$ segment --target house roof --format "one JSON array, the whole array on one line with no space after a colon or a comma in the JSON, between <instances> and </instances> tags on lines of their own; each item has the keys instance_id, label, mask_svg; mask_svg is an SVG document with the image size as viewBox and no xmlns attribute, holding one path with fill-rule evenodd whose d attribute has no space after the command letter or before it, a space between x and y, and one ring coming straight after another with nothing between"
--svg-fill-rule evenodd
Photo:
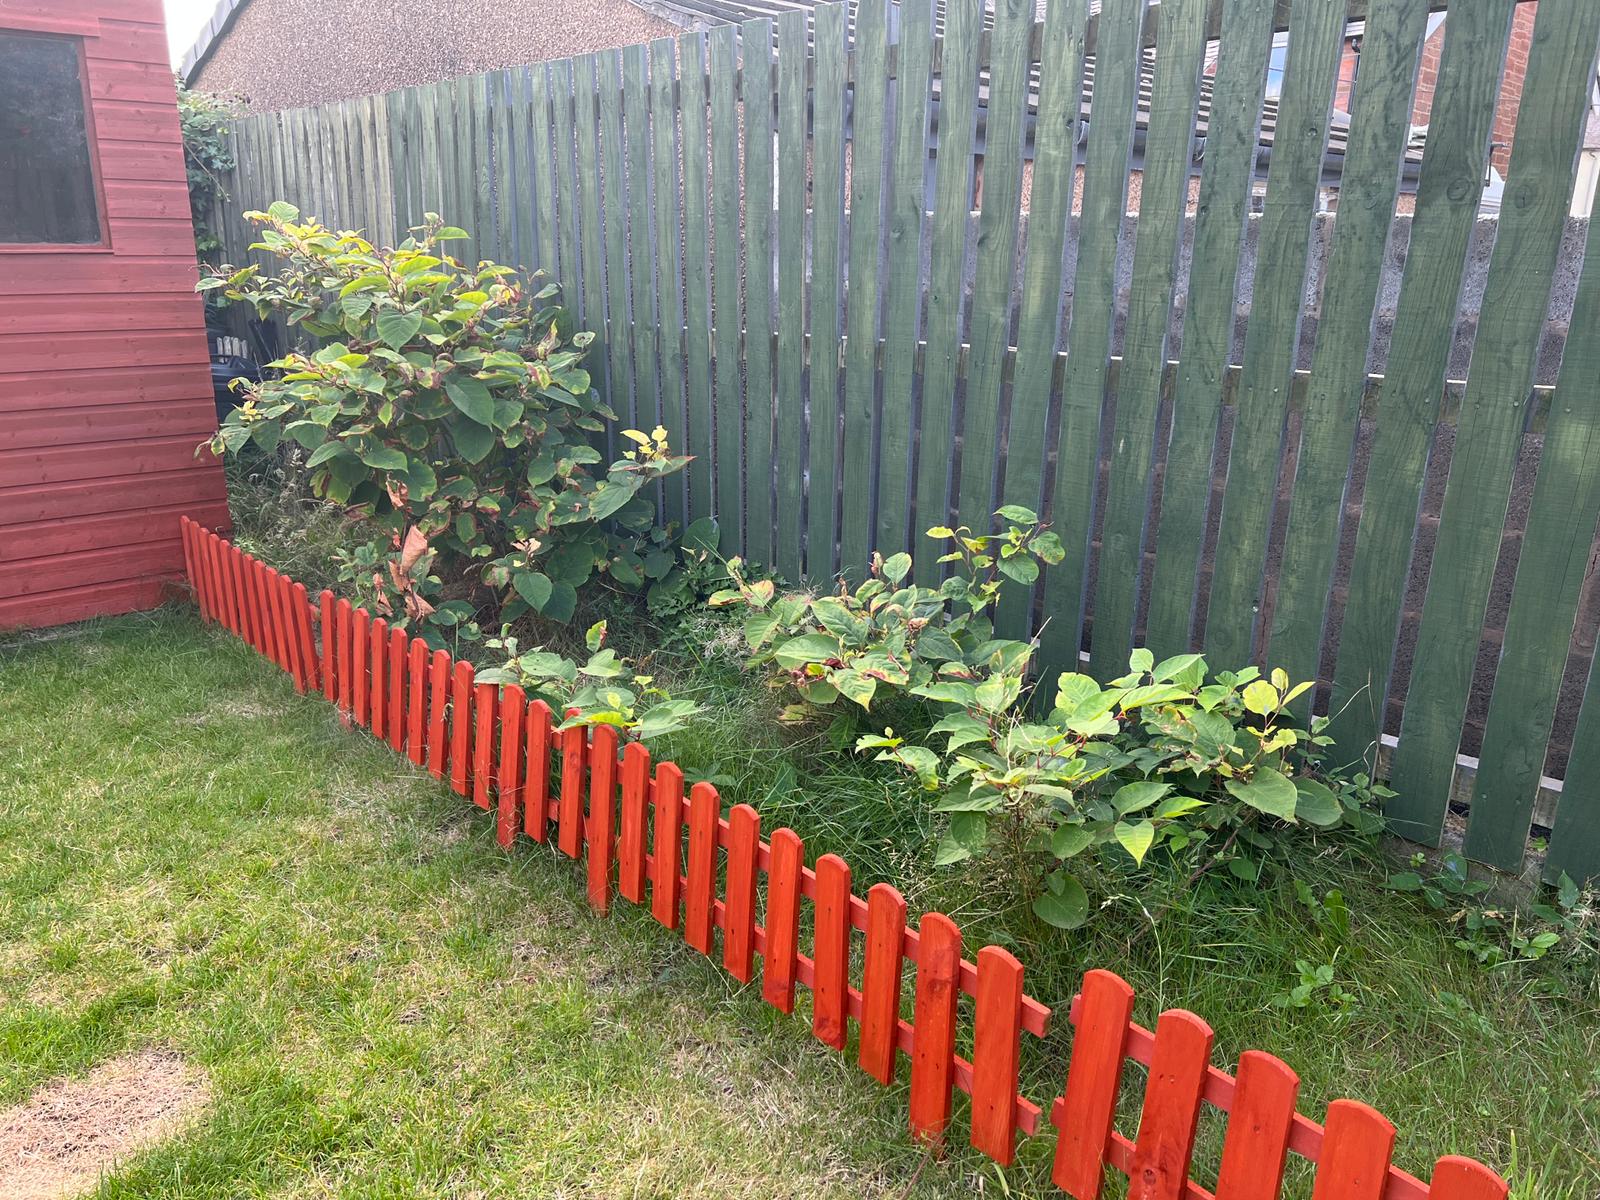
<instances>
[{"instance_id":1,"label":"house roof","mask_svg":"<svg viewBox=\"0 0 1600 1200\"><path fill-rule=\"evenodd\" d=\"M197 35L195 40L180 62L178 73L186 84L192 81L220 40L231 26L238 13L246 4L248 0L218 0L212 15Z\"/></svg>"}]
</instances>

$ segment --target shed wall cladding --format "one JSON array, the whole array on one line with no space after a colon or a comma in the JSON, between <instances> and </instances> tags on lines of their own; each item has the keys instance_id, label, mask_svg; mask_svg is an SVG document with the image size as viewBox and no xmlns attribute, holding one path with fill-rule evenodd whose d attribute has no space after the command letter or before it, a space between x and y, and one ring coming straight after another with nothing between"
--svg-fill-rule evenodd
<instances>
[{"instance_id":1,"label":"shed wall cladding","mask_svg":"<svg viewBox=\"0 0 1600 1200\"><path fill-rule=\"evenodd\" d=\"M26 187L13 185L8 218L0 222L0 629L47 625L155 606L181 574L180 512L215 527L228 522L221 466L194 449L215 427L202 306L193 291L196 269L180 135L160 0L0 0L0 37L15 63L33 60L19 35L66 41L77 52L87 103L85 129L96 194L98 228L15 212L30 201ZM60 45L51 48L52 71L15 69L0 90L20 89L0 116L0 174L18 175L17 163L71 139L72 124L51 119L47 139L27 91L59 85ZM77 244L20 244L23 239L69 227ZM74 178L70 163L53 165L61 178ZM36 110L55 114L58 96Z\"/></svg>"}]
</instances>

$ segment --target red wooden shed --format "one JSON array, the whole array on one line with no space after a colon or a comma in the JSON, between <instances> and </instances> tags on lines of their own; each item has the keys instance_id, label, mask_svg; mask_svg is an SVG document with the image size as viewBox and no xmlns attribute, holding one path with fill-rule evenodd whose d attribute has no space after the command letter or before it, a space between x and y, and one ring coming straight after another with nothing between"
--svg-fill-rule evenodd
<instances>
[{"instance_id":1,"label":"red wooden shed","mask_svg":"<svg viewBox=\"0 0 1600 1200\"><path fill-rule=\"evenodd\" d=\"M216 426L202 305L193 290L197 274L180 133L160 0L0 0L0 629L47 625L156 606L181 574L180 512L214 526L228 520L220 464L194 449Z\"/></svg>"}]
</instances>

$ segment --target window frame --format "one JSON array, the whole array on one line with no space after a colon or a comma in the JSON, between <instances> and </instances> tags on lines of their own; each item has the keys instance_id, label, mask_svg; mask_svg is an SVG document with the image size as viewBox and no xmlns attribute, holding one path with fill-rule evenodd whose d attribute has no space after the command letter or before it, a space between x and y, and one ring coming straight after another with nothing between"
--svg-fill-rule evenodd
<instances>
[{"instance_id":1,"label":"window frame","mask_svg":"<svg viewBox=\"0 0 1600 1200\"><path fill-rule=\"evenodd\" d=\"M90 38L99 36L99 21L66 21L49 17L6 13L0 20L0 36L29 36L71 41L77 55L91 183L99 229L99 240L95 242L0 242L0 255L29 254L114 254L99 151L99 141L96 127L87 43Z\"/></svg>"}]
</instances>

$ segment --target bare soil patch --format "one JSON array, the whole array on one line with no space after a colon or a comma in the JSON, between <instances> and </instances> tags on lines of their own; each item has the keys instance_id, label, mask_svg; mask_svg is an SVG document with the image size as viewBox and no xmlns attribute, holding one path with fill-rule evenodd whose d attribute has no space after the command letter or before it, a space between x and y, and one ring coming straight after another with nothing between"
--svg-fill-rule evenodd
<instances>
[{"instance_id":1,"label":"bare soil patch","mask_svg":"<svg viewBox=\"0 0 1600 1200\"><path fill-rule=\"evenodd\" d=\"M204 1078L178 1055L164 1050L147 1050L106 1061L84 1078L59 1080L46 1085L26 1101L0 1113L0 1195L9 1200L63 1200L95 1188L104 1172L129 1156L172 1135L202 1110L210 1097Z\"/></svg>"}]
</instances>

